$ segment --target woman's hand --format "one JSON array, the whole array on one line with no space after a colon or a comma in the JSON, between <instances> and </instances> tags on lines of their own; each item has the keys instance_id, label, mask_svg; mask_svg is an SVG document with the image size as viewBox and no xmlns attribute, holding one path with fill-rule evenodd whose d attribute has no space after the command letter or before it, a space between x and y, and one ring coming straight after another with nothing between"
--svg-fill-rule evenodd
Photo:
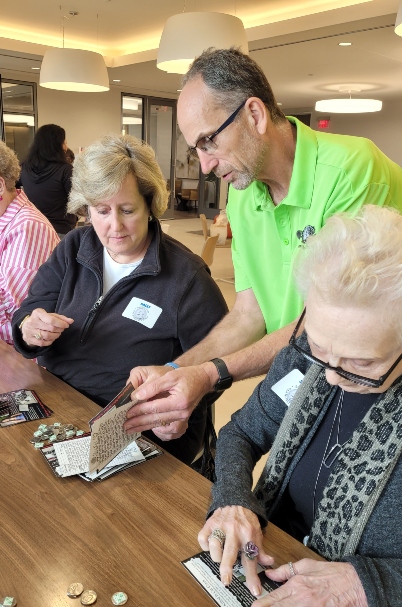
<instances>
[{"instance_id":1,"label":"woman's hand","mask_svg":"<svg viewBox=\"0 0 402 607\"><path fill-rule=\"evenodd\" d=\"M252 607L331 607L368 607L364 590L356 571L351 564L338 562L323 562L310 559L303 559L293 564L294 576L288 564L282 566L274 570L267 570L265 575L276 582L286 582L282 586L265 597L254 602Z\"/></svg>"},{"instance_id":2,"label":"woman's hand","mask_svg":"<svg viewBox=\"0 0 402 607\"><path fill-rule=\"evenodd\" d=\"M220 568L221 581L228 586L232 579L233 566L237 559L239 551L249 542L253 542L259 549L259 554L255 559L251 560L242 554L241 558L246 576L246 584L254 596L259 596L262 590L260 581L257 574L257 561L263 565L272 565L273 559L264 552L262 543L263 537L261 528L258 518L251 510L238 506L228 506L216 510L212 516L208 519L198 536L199 543L204 552L209 550L212 560L221 563ZM214 529L219 529L225 533L226 537L223 550L220 541L215 538L208 539Z\"/></svg>"},{"instance_id":3,"label":"woman's hand","mask_svg":"<svg viewBox=\"0 0 402 607\"><path fill-rule=\"evenodd\" d=\"M42 347L51 345L61 334L65 330L75 321L63 315L47 312L43 309L37 307L23 323L21 330L23 339L29 346Z\"/></svg>"}]
</instances>

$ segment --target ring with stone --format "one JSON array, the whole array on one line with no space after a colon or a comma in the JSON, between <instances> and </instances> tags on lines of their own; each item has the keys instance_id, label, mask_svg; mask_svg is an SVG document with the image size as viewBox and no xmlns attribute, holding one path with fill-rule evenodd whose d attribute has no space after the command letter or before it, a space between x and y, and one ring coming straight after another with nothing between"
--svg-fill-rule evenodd
<instances>
[{"instance_id":1,"label":"ring with stone","mask_svg":"<svg viewBox=\"0 0 402 607\"><path fill-rule=\"evenodd\" d=\"M221 529L217 528L215 528L211 533L208 538L208 541L213 538L217 539L220 543L223 549L226 537L226 535Z\"/></svg>"},{"instance_id":2,"label":"ring with stone","mask_svg":"<svg viewBox=\"0 0 402 607\"><path fill-rule=\"evenodd\" d=\"M288 562L288 565L290 569L291 574L291 578L292 577L296 575L296 573L294 569L293 564L292 562Z\"/></svg>"},{"instance_id":3,"label":"ring with stone","mask_svg":"<svg viewBox=\"0 0 402 607\"><path fill-rule=\"evenodd\" d=\"M40 340L42 340L42 336L40 332L37 333L33 335L35 339Z\"/></svg>"},{"instance_id":4,"label":"ring with stone","mask_svg":"<svg viewBox=\"0 0 402 607\"><path fill-rule=\"evenodd\" d=\"M257 557L259 553L259 549L258 548L253 542L250 541L246 543L244 547L241 551L249 560L252 560Z\"/></svg>"}]
</instances>

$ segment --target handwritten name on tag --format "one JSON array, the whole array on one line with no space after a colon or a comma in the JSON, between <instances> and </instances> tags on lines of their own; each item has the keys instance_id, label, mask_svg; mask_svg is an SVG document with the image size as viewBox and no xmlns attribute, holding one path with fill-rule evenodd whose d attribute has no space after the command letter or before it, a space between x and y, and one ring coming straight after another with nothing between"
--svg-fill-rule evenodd
<instances>
[{"instance_id":1,"label":"handwritten name on tag","mask_svg":"<svg viewBox=\"0 0 402 607\"><path fill-rule=\"evenodd\" d=\"M125 309L122 314L123 317L133 320L149 328L153 328L157 320L162 312L162 308L144 300L134 297Z\"/></svg>"},{"instance_id":2,"label":"handwritten name on tag","mask_svg":"<svg viewBox=\"0 0 402 607\"><path fill-rule=\"evenodd\" d=\"M293 369L293 370L276 383L271 387L272 391L278 395L285 403L288 407L290 405L297 390L304 378L304 375L297 369Z\"/></svg>"}]
</instances>

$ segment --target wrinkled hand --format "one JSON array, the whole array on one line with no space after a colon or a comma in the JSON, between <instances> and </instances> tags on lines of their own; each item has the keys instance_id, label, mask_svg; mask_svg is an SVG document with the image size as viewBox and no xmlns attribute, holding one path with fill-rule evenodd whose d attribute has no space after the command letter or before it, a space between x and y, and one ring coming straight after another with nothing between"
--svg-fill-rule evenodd
<instances>
[{"instance_id":1,"label":"wrinkled hand","mask_svg":"<svg viewBox=\"0 0 402 607\"><path fill-rule=\"evenodd\" d=\"M33 310L29 318L23 323L21 331L23 339L29 346L42 347L51 345L56 339L60 337L61 333L71 325L74 321L73 319L59 314L46 312L44 309L38 308Z\"/></svg>"},{"instance_id":2,"label":"wrinkled hand","mask_svg":"<svg viewBox=\"0 0 402 607\"><path fill-rule=\"evenodd\" d=\"M130 380L135 387L139 386L132 394L131 399L142 401L133 406L127 413L127 420L123 426L128 433L139 432L157 428L155 434L164 440L171 440L171 438L178 438L186 431L188 420L193 410L210 387L209 377L201 367L193 366L174 370L169 367L137 367L131 371Z\"/></svg>"},{"instance_id":3,"label":"wrinkled hand","mask_svg":"<svg viewBox=\"0 0 402 607\"><path fill-rule=\"evenodd\" d=\"M253 542L259 549L259 556L252 560L242 554L242 562L246 575L246 584L254 596L259 596L262 591L261 584L257 574L257 562L266 565L272 565L274 559L265 553L262 543L263 539L262 531L258 518L251 510L238 506L228 506L216 510L213 515L209 518L198 535L199 544L204 551L210 550L211 559L217 562L221 562L220 569L221 580L225 585L229 585L232 579L233 566L237 559L239 550L249 541ZM222 530L226 535L223 552L220 542L215 538L207 539L215 528Z\"/></svg>"},{"instance_id":4,"label":"wrinkled hand","mask_svg":"<svg viewBox=\"0 0 402 607\"><path fill-rule=\"evenodd\" d=\"M368 607L366 596L362 585L354 567L350 563L332 562L322 562L309 559L304 559L292 564L296 575L292 576L288 564L284 565L274 570L266 570L266 576L278 582L286 582L285 584L265 597L254 602L252 607L336 607Z\"/></svg>"}]
</instances>

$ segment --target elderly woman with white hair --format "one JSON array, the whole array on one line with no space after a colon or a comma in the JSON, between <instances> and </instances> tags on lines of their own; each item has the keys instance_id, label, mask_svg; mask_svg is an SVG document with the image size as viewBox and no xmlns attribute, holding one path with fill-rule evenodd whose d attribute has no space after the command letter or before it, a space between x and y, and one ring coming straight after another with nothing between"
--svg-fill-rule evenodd
<instances>
[{"instance_id":1,"label":"elderly woman with white hair","mask_svg":"<svg viewBox=\"0 0 402 607\"><path fill-rule=\"evenodd\" d=\"M139 365L160 365L172 360L201 340L226 313L227 308L220 291L203 261L180 243L162 232L158 219L166 209L168 196L166 184L151 147L132 137L111 134L91 145L75 159L68 211L72 213L88 213L92 225L71 231L36 276L27 298L13 317L13 335L16 349L27 358L35 358L50 371L103 407L124 387L132 367ZM186 463L191 463L202 446L207 420L207 409L205 399L195 410L185 434L178 439L165 423L154 429L152 437L155 441L170 439L165 448Z\"/></svg>"},{"instance_id":2,"label":"elderly woman with white hair","mask_svg":"<svg viewBox=\"0 0 402 607\"><path fill-rule=\"evenodd\" d=\"M253 607L381 607L402 604L402 314L402 217L395 211L368 205L354 218L345 215L333 216L317 235L309 237L295 262L296 283L305 301L305 308L288 346L280 352L266 377L244 406L220 432L217 449L216 466L217 481L212 490L213 497L207 521L199 535L200 544L220 564L221 579L226 585L231 582L233 564L240 550L249 588L257 598L261 592L261 582L257 574L257 562L272 566L272 559L263 550L261 527L272 521L330 562L306 559L265 571L269 578L284 585L253 603ZM257 460L269 451L269 457L256 489L252 491L252 472ZM300 383L292 399L292 388ZM304 332L298 336L304 318Z\"/></svg>"}]
</instances>

